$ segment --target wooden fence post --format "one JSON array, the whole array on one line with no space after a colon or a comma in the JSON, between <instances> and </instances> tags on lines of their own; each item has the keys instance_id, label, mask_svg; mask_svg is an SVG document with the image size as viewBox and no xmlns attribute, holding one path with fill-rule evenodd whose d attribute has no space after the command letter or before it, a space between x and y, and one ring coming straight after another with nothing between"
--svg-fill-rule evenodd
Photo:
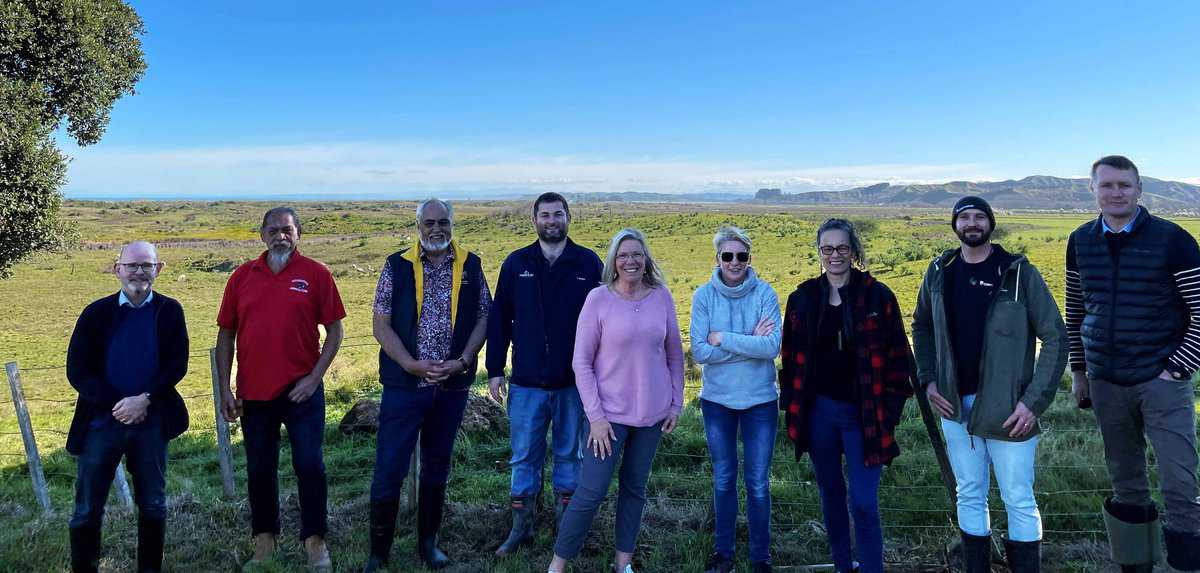
<instances>
[{"instance_id":1,"label":"wooden fence post","mask_svg":"<svg viewBox=\"0 0 1200 573\"><path fill-rule=\"evenodd\" d=\"M130 508L133 506L133 499L131 495L130 488L127 479L124 466L123 461L118 463L115 473L115 483L119 497L125 507Z\"/></svg>"},{"instance_id":2,"label":"wooden fence post","mask_svg":"<svg viewBox=\"0 0 1200 573\"><path fill-rule=\"evenodd\" d=\"M221 411L222 393L221 383L218 375L217 356L216 347L209 350L210 360L210 367L213 389L213 398L217 449L219 465L221 471L224 496L229 500L235 496L232 453L228 424Z\"/></svg>"},{"instance_id":3,"label":"wooden fence post","mask_svg":"<svg viewBox=\"0 0 1200 573\"><path fill-rule=\"evenodd\" d=\"M404 485L402 497L406 506L406 511L415 512L417 508L418 491L418 487L417 483L419 479L420 469L420 457L421 451L420 437L419 433L411 460L408 476Z\"/></svg>"},{"instance_id":4,"label":"wooden fence post","mask_svg":"<svg viewBox=\"0 0 1200 573\"><path fill-rule=\"evenodd\" d=\"M22 436L35 496L45 512L49 513L51 509L46 480L31 423L20 380L17 362L7 362L6 371L12 395L15 410Z\"/></svg>"}]
</instances>

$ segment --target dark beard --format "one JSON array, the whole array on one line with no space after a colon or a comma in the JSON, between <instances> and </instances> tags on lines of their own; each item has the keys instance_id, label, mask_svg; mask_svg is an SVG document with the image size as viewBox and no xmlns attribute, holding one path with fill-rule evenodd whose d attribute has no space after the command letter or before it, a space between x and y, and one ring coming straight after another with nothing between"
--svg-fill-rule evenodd
<instances>
[{"instance_id":1,"label":"dark beard","mask_svg":"<svg viewBox=\"0 0 1200 573\"><path fill-rule=\"evenodd\" d=\"M540 229L537 232L539 239L544 242L554 244L562 242L567 238L567 234L563 228L559 228L556 235L552 235Z\"/></svg>"},{"instance_id":2,"label":"dark beard","mask_svg":"<svg viewBox=\"0 0 1200 573\"><path fill-rule=\"evenodd\" d=\"M968 238L964 233L955 229L956 234L962 243L970 247L978 247L988 242L992 233L991 229L981 233L979 237L975 239Z\"/></svg>"}]
</instances>

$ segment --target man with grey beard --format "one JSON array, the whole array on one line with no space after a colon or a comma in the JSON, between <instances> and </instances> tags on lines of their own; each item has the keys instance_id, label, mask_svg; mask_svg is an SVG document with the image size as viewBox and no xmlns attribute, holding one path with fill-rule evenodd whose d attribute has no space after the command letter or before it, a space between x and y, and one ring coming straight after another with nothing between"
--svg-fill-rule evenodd
<instances>
[{"instance_id":1,"label":"man with grey beard","mask_svg":"<svg viewBox=\"0 0 1200 573\"><path fill-rule=\"evenodd\" d=\"M447 567L450 558L438 548L437 537L441 524L454 442L464 413L470 386L475 381L476 361L484 340L491 298L478 256L453 240L453 209L448 202L430 198L415 209L420 243L390 255L381 272L374 303L373 332L380 345L380 381L383 386L377 441L377 453L370 498L370 554L363 573L377 572L387 567L394 535L401 491L417 441L421 440L421 470L418 479L417 550L420 558L431 570Z\"/></svg>"},{"instance_id":2,"label":"man with grey beard","mask_svg":"<svg viewBox=\"0 0 1200 573\"><path fill-rule=\"evenodd\" d=\"M247 486L255 548L251 563L267 562L275 551L279 532L278 471L281 425L287 427L301 510L301 531L310 567L316 570L330 570L331 562L325 541L327 488L322 446L325 418L325 404L322 381L343 339L342 319L347 316L332 276L325 265L301 255L297 247L301 234L300 219L290 207L276 207L266 212L259 232L268 249L261 256L240 266L229 279L218 315L217 374L222 393L221 411L229 422L241 416L247 463ZM235 342L238 362L236 397L229 387ZM321 347L318 325L325 327L326 341Z\"/></svg>"}]
</instances>

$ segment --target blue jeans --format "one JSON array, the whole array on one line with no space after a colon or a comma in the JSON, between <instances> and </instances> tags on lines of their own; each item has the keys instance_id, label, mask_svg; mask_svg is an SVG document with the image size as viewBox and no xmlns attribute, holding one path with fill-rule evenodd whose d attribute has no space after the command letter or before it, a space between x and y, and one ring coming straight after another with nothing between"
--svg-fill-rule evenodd
<instances>
[{"instance_id":1,"label":"blue jeans","mask_svg":"<svg viewBox=\"0 0 1200 573\"><path fill-rule=\"evenodd\" d=\"M382 396L376 447L376 459L370 495L371 503L393 502L400 499L402 484L410 469L411 459L419 437L421 443L420 474L417 478L423 483L446 484L449 476L454 442L463 417L469 390L447 391L436 385L410 388L385 386Z\"/></svg>"},{"instance_id":2,"label":"blue jeans","mask_svg":"<svg viewBox=\"0 0 1200 573\"><path fill-rule=\"evenodd\" d=\"M512 456L510 461L511 471L511 497L537 496L541 491L543 470L546 456L546 436L548 428L553 427L551 446L553 453L552 486L555 492L570 494L575 491L578 481L581 456L581 444L585 438L585 420L579 395L575 386L554 391L515 385L510 386L507 406L510 422Z\"/></svg>"},{"instance_id":3,"label":"blue jeans","mask_svg":"<svg viewBox=\"0 0 1200 573\"><path fill-rule=\"evenodd\" d=\"M579 485L564 513L554 547L554 554L567 559L575 559L583 546L597 511L607 495L614 473L619 473L618 495L615 509L614 546L616 551L632 553L635 549L646 499L646 488L654 457L662 436L662 421L650 427L637 427L610 423L616 439L612 444L612 454L603 460L597 458L590 448L585 448Z\"/></svg>"},{"instance_id":4,"label":"blue jeans","mask_svg":"<svg viewBox=\"0 0 1200 573\"><path fill-rule=\"evenodd\" d=\"M738 509L737 483L738 463L737 439L740 425L744 456L744 480L746 489L750 560L754 563L768 562L770 558L770 526L771 504L769 476L778 422L777 414L778 408L775 400L741 410L729 408L717 403L701 399L701 406L708 448L712 459L715 521L714 551L732 560L734 553L734 534Z\"/></svg>"},{"instance_id":5,"label":"blue jeans","mask_svg":"<svg viewBox=\"0 0 1200 573\"><path fill-rule=\"evenodd\" d=\"M854 533L861 573L883 573L883 542L878 500L878 490L883 466L865 466L864 461L864 441L858 406L817 395L814 399L812 410L808 416L810 436L810 456L818 484L826 529L834 564L839 572L850 572L853 567L847 495L846 473L849 478L849 493L850 509L853 515ZM845 473L843 473L843 455L845 460Z\"/></svg>"},{"instance_id":6,"label":"blue jeans","mask_svg":"<svg viewBox=\"0 0 1200 573\"><path fill-rule=\"evenodd\" d=\"M989 465L993 468L1008 515L1008 536L1011 541L1024 542L1041 540L1042 524L1033 489L1037 436L1018 442L980 438L967 433L965 423L942 419L941 424L947 447L947 452L957 483L957 508L959 527L966 533L977 536L990 536L990 519L988 506L989 476ZM963 397L962 420L968 420L976 397L972 394Z\"/></svg>"},{"instance_id":7,"label":"blue jeans","mask_svg":"<svg viewBox=\"0 0 1200 573\"><path fill-rule=\"evenodd\" d=\"M319 387L305 402L295 403L289 399L286 392L273 400L265 401L246 400L243 405L242 428L246 456L247 486L253 534L280 532L278 487L278 471L280 448L280 426L286 426L291 449L292 465L297 481L301 519L300 539L305 539L313 535L324 536L327 530L327 483L322 449L325 424L325 402L323 386Z\"/></svg>"},{"instance_id":8,"label":"blue jeans","mask_svg":"<svg viewBox=\"0 0 1200 573\"><path fill-rule=\"evenodd\" d=\"M134 496L140 517L160 521L165 519L165 473L167 457L167 441L163 434L161 419L154 415L138 425L124 425L114 421L104 424L93 424L86 435L83 450L77 461L77 475L74 513L70 522L70 528L95 527L98 531L102 522L105 506L118 464L124 456L133 479Z\"/></svg>"}]
</instances>

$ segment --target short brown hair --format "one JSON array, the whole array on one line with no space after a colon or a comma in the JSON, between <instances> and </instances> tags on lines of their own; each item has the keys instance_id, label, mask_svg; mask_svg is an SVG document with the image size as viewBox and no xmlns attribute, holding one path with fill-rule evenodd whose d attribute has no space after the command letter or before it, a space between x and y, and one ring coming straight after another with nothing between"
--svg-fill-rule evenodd
<instances>
[{"instance_id":1,"label":"short brown hair","mask_svg":"<svg viewBox=\"0 0 1200 573\"><path fill-rule=\"evenodd\" d=\"M1091 170L1091 176L1094 177L1096 171L1099 166L1103 165L1124 171L1132 170L1137 178L1140 186L1140 175L1137 166L1131 160L1124 156L1118 155L1109 155L1096 160L1093 164Z\"/></svg>"},{"instance_id":2,"label":"short brown hair","mask_svg":"<svg viewBox=\"0 0 1200 573\"><path fill-rule=\"evenodd\" d=\"M541 204L546 203L560 202L568 218L570 217L569 205L565 197L556 192L545 192L538 196L533 203L532 214L535 218Z\"/></svg>"}]
</instances>

